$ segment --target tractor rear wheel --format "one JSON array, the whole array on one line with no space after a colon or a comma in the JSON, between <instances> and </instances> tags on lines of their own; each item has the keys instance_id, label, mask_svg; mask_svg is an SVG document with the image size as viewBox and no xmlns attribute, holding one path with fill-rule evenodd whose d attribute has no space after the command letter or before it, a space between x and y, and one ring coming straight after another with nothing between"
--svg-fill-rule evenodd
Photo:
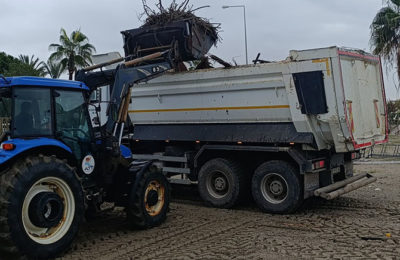
<instances>
[{"instance_id":1,"label":"tractor rear wheel","mask_svg":"<svg viewBox=\"0 0 400 260\"><path fill-rule=\"evenodd\" d=\"M169 184L165 176L161 173L150 168L149 170L145 172L140 180L136 189L130 195L128 206L126 209L128 220L134 228L145 229L160 225L162 223L166 220L166 217L169 206L170 196L170 189Z\"/></svg>"},{"instance_id":2,"label":"tractor rear wheel","mask_svg":"<svg viewBox=\"0 0 400 260\"><path fill-rule=\"evenodd\" d=\"M26 255L30 258L38 259L55 257L67 249L77 233L83 218L84 210L84 199L81 185L73 168L55 157L40 156L36 157L28 157L15 163L12 168L1 174L0 179L0 251L12 260L19 255Z\"/></svg>"}]
</instances>

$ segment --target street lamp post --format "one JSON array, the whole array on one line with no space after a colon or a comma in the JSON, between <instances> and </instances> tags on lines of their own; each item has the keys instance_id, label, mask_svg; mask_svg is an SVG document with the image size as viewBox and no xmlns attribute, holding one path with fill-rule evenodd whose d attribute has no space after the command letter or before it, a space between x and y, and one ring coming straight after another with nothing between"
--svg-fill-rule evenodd
<instances>
[{"instance_id":1,"label":"street lamp post","mask_svg":"<svg viewBox=\"0 0 400 260\"><path fill-rule=\"evenodd\" d=\"M239 7L239 8L243 8L244 22L245 41L245 45L246 61L247 66L248 64L248 56L247 39L247 34L246 17L246 12L245 5L236 5L228 6L224 5L226 6L222 6L223 9Z\"/></svg>"}]
</instances>

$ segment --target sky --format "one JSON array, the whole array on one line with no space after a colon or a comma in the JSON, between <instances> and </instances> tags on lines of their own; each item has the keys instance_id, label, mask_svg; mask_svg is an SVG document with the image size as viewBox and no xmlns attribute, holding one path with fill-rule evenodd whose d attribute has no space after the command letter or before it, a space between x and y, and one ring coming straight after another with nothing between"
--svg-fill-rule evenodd
<instances>
[{"instance_id":1,"label":"sky","mask_svg":"<svg viewBox=\"0 0 400 260\"><path fill-rule=\"evenodd\" d=\"M242 8L234 8L222 9L222 5L246 5L246 17L249 61L253 60L259 52L263 60L284 60L288 55L290 50L296 50L334 46L340 46L356 48L371 51L369 43L370 31L369 27L376 13L383 5L383 0L220 0L191 0L190 2L194 7L211 6L195 12L199 16L207 18L212 22L221 24L221 34L222 40L209 52L228 61L234 60L239 64L245 64L244 18ZM47 60L49 53L48 46L52 43L58 43L60 29L64 28L69 33L78 28L85 33L96 48L98 54L114 51L123 52L121 31L138 27L143 23L139 18L143 10L141 0L115 0L109 1L85 0L0 0L1 11L0 16L0 50L14 56L21 54L34 55L42 60ZM390 68L385 74L386 96L391 100L400 98L400 94L395 90L395 75ZM155 0L146 0L149 6L154 7ZM164 5L169 4L171 0L163 0Z\"/></svg>"}]
</instances>

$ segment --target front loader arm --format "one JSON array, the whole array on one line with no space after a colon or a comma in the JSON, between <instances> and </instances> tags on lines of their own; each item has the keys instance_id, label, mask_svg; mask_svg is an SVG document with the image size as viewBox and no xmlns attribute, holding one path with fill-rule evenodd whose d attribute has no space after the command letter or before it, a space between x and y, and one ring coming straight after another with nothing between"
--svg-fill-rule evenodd
<instances>
[{"instance_id":1,"label":"front loader arm","mask_svg":"<svg viewBox=\"0 0 400 260\"><path fill-rule=\"evenodd\" d=\"M158 76L172 68L171 63L167 62L153 64L137 67L129 68L122 66L118 68L115 74L115 79L112 88L110 103L107 110L108 120L106 124L106 131L110 133L115 129L115 124L118 123L126 122L127 112L129 104L131 98L130 93L130 88L138 83L147 81Z\"/></svg>"},{"instance_id":2,"label":"front loader arm","mask_svg":"<svg viewBox=\"0 0 400 260\"><path fill-rule=\"evenodd\" d=\"M84 82L90 88L90 93L102 86L110 85L111 89L111 95L109 104L107 108L107 121L105 125L105 132L106 136L111 136L118 137L119 143L121 142L122 135L128 114L128 109L131 98L131 93L130 89L137 83L144 82L156 77L173 68L172 50L168 50L163 52L159 52L131 60L119 65L117 69L93 72L91 70L100 69L105 66L123 61L125 59L122 58L91 66L78 71L76 75L76 80ZM151 61L151 64L138 66L136 65ZM154 62L158 58L160 62Z\"/></svg>"}]
</instances>

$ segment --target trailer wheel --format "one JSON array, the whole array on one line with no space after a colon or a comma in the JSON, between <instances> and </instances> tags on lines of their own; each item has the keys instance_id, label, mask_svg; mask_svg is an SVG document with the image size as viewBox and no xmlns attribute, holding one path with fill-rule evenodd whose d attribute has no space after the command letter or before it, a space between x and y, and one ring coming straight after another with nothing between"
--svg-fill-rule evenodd
<instances>
[{"instance_id":1,"label":"trailer wheel","mask_svg":"<svg viewBox=\"0 0 400 260\"><path fill-rule=\"evenodd\" d=\"M150 170L145 172L143 176L139 181L136 191L130 195L129 205L126 209L128 220L134 228L145 229L160 225L162 223L166 220L167 212L169 207L170 195L170 189L168 181L162 173Z\"/></svg>"},{"instance_id":2,"label":"trailer wheel","mask_svg":"<svg viewBox=\"0 0 400 260\"><path fill-rule=\"evenodd\" d=\"M252 179L252 194L256 203L262 211L270 213L290 213L296 210L301 204L303 200L303 190L299 176L295 168L285 161L278 161L274 160L262 164L256 169Z\"/></svg>"},{"instance_id":3,"label":"trailer wheel","mask_svg":"<svg viewBox=\"0 0 400 260\"><path fill-rule=\"evenodd\" d=\"M73 168L54 157L38 156L40 157L30 157L18 162L9 170L0 176L0 251L6 252L6 256L13 259L20 255L26 255L30 258L38 259L55 257L67 249L73 240L83 219L84 209L84 201L81 185Z\"/></svg>"},{"instance_id":4,"label":"trailer wheel","mask_svg":"<svg viewBox=\"0 0 400 260\"><path fill-rule=\"evenodd\" d=\"M245 186L245 175L239 163L227 159L217 158L218 159L213 159L204 164L201 168L198 177L198 188L200 196L208 206L220 208L229 208L233 207L244 192Z\"/></svg>"}]
</instances>

